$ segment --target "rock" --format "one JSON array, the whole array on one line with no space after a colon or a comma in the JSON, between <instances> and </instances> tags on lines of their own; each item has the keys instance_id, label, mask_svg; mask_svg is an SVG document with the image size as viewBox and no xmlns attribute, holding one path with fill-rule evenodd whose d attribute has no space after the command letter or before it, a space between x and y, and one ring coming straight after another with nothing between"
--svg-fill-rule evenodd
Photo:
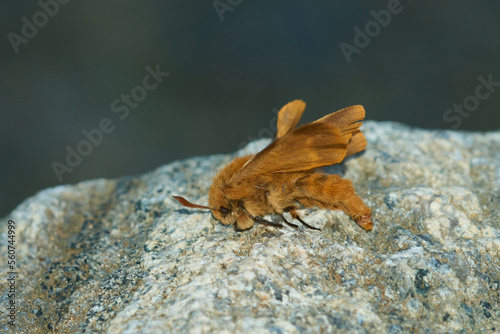
<instances>
[{"instance_id":1,"label":"rock","mask_svg":"<svg viewBox=\"0 0 500 334\"><path fill-rule=\"evenodd\" d=\"M312 209L299 211L309 224L323 228L321 232L307 229L275 228L259 225L242 233L216 222L209 213L198 209L185 209L172 199L171 194L181 195L196 203L207 204L207 192L214 173L236 155L200 157L174 162L141 176L107 180L101 179L47 189L28 199L1 221L1 248L6 251L8 219L16 222L15 238L17 279L15 296L17 332L83 332L106 331L110 333L205 332L316 333L320 332L423 333L447 332L455 333L500 331L500 209L500 132L478 133L421 130L393 123L366 122L363 129L369 143L366 152L330 169L353 181L358 193L374 211L374 230L367 233L342 212ZM7 255L1 255L1 283L3 292L7 290ZM263 139L251 144L237 154L256 152L269 142ZM0 331L10 331L4 314ZM1 305L8 306L7 294L1 294Z\"/></svg>"}]
</instances>

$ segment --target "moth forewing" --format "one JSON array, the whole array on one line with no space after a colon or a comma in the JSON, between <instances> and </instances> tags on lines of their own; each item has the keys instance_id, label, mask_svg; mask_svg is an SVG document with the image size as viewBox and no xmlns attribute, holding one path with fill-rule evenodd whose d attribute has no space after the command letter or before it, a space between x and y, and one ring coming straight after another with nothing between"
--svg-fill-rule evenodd
<instances>
[{"instance_id":1,"label":"moth forewing","mask_svg":"<svg viewBox=\"0 0 500 334\"><path fill-rule=\"evenodd\" d=\"M355 105L342 109L318 119L313 123L324 123L332 125L330 126L338 127L343 135L351 133L359 129L360 128L365 117L365 112L364 108L360 105Z\"/></svg>"},{"instance_id":2,"label":"moth forewing","mask_svg":"<svg viewBox=\"0 0 500 334\"><path fill-rule=\"evenodd\" d=\"M277 139L253 157L241 170L233 179L232 185L237 184L245 180L251 179L261 174L265 174L304 171L341 162L345 155L347 148L347 143L345 143L339 129L323 123L311 123L299 127L293 130L282 137Z\"/></svg>"}]
</instances>

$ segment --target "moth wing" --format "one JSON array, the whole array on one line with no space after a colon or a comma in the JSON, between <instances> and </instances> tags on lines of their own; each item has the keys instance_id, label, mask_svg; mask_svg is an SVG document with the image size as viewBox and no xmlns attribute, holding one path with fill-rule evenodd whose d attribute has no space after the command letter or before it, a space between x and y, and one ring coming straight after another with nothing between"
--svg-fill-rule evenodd
<instances>
[{"instance_id":1,"label":"moth wing","mask_svg":"<svg viewBox=\"0 0 500 334\"><path fill-rule=\"evenodd\" d=\"M347 149L347 144L341 134L339 129L325 123L310 123L299 127L279 138L253 157L240 171L233 181L237 186L245 181L254 179L263 174L305 171L324 166L335 164L340 162L344 159Z\"/></svg>"},{"instance_id":2,"label":"moth wing","mask_svg":"<svg viewBox=\"0 0 500 334\"><path fill-rule=\"evenodd\" d=\"M277 131L276 138L283 137L287 133L291 131L298 123L305 109L306 105L304 101L300 100L295 100L288 103L282 107L278 114L277 127Z\"/></svg>"},{"instance_id":3,"label":"moth wing","mask_svg":"<svg viewBox=\"0 0 500 334\"><path fill-rule=\"evenodd\" d=\"M359 129L365 117L365 111L362 105L355 105L342 109L318 119L313 123L326 123L339 128L343 135L354 132Z\"/></svg>"},{"instance_id":4,"label":"moth wing","mask_svg":"<svg viewBox=\"0 0 500 334\"><path fill-rule=\"evenodd\" d=\"M347 147L347 151L345 157L348 157L357 153L361 152L365 149L367 145L367 141L365 137L361 131L359 130L358 130L352 133L352 135L351 139L350 139Z\"/></svg>"},{"instance_id":5,"label":"moth wing","mask_svg":"<svg viewBox=\"0 0 500 334\"><path fill-rule=\"evenodd\" d=\"M338 127L345 140L348 144L346 155L346 157L363 151L366 147L366 139L359 128L360 128L365 117L365 111L362 105L355 105L337 111L315 121L314 123L325 123L335 127Z\"/></svg>"}]
</instances>

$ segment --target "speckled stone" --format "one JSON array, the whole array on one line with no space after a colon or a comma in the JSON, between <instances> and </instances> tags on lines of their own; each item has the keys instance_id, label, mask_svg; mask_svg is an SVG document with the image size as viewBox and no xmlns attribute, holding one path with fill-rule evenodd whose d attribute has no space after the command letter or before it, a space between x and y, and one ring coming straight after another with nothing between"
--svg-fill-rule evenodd
<instances>
[{"instance_id":1,"label":"speckled stone","mask_svg":"<svg viewBox=\"0 0 500 334\"><path fill-rule=\"evenodd\" d=\"M492 333L500 331L500 132L478 133L421 130L393 123L365 122L363 129L368 141L366 152L330 169L353 181L358 193L374 211L374 230L366 232L340 211L305 209L300 211L306 221L322 230L275 228L259 225L243 233L218 223L205 211L181 207L170 195L181 195L196 203L207 203L207 192L216 171L235 156L258 151L269 142L265 140L255 141L236 154L193 158L168 164L144 175L110 180L101 179L47 189L26 200L0 222L2 250L6 249L7 219L17 221L16 244L19 279L16 300L18 307L16 333L43 333L53 331L64 333L102 332L115 333L184 333L188 332L249 333ZM6 290L6 251L0 260L2 270L0 288ZM11 331L2 315L0 331ZM8 302L6 293L0 297L3 312Z\"/></svg>"}]
</instances>

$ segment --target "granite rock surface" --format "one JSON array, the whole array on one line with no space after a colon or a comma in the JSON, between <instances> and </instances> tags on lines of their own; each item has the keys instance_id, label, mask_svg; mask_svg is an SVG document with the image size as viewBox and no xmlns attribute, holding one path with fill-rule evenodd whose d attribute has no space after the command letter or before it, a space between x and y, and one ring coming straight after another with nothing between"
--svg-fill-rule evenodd
<instances>
[{"instance_id":1,"label":"granite rock surface","mask_svg":"<svg viewBox=\"0 0 500 334\"><path fill-rule=\"evenodd\" d=\"M207 203L207 192L216 171L236 156L261 150L269 141L255 141L236 154L201 157L170 163L144 175L110 180L101 179L47 189L26 200L0 222L2 256L0 289L7 291L7 221L16 222L16 328L8 327L5 313L0 321L0 331L26 333L60 332L65 333L99 332L118 333L203 332L306 333L331 332L348 333L500 333L500 132L472 133L415 129L395 123L368 122L362 127L369 143L366 152L329 169L353 181L358 193L373 210L374 230L367 233L342 212L304 208L299 212L309 224L320 227L322 231L286 228L280 229L259 225L240 233L230 226L223 226L204 210L182 208L170 195L181 195L196 203ZM9 301L6 292L0 298L3 313Z\"/></svg>"}]
</instances>

